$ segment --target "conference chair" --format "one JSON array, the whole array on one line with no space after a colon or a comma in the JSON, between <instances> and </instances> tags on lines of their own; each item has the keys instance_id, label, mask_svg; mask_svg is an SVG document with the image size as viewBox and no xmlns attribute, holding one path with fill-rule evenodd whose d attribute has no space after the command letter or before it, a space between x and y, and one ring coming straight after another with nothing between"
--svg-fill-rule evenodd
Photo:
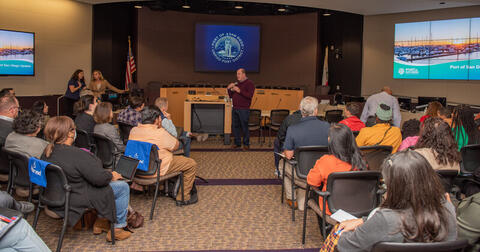
<instances>
[{"instance_id":1,"label":"conference chair","mask_svg":"<svg viewBox=\"0 0 480 252\"><path fill-rule=\"evenodd\" d=\"M9 160L7 155L3 150L3 144L0 148L0 182L7 182L8 184L9 178L9 174L10 170L9 165Z\"/></svg>"},{"instance_id":2,"label":"conference chair","mask_svg":"<svg viewBox=\"0 0 480 252\"><path fill-rule=\"evenodd\" d=\"M306 223L308 208L309 207L319 216L321 216L321 232L324 239L326 238L326 223L333 225L338 223L326 214L325 210L327 206L332 214L341 209L359 218L366 216L374 209L379 206L381 199L381 195L385 192L380 187L381 172L376 171L349 171L345 172L335 172L330 174L327 179L326 192L307 184L304 214L303 221L302 240L302 244L305 244ZM322 211L317 200L320 195L322 198Z\"/></svg>"},{"instance_id":3,"label":"conference chair","mask_svg":"<svg viewBox=\"0 0 480 252\"><path fill-rule=\"evenodd\" d=\"M307 185L306 179L309 172L313 167L318 159L324 155L329 153L328 147L324 146L303 146L295 149L294 154L294 160L288 160L285 158L283 158L282 185L281 201L283 204L283 197L285 189L284 184L285 179L290 179L291 183L291 192L292 204L291 209L292 217L292 221L295 221L295 202L297 202L294 196L295 194L295 190L298 188L306 189ZM285 166L288 164L292 166L292 174L287 174Z\"/></svg>"},{"instance_id":4,"label":"conference chair","mask_svg":"<svg viewBox=\"0 0 480 252\"><path fill-rule=\"evenodd\" d=\"M157 199L159 190L160 182L164 182L164 189L167 194L168 192L168 180L172 178L176 178L180 180L180 189L182 200L184 202L184 181L183 172L176 172L160 176L160 168L162 160L158 156L158 149L156 145L152 145L150 152L149 166L147 171L137 170L133 181L138 184L144 186L148 186L155 185L154 197L152 203L150 214L150 220L152 220ZM143 178L138 176L151 176L156 174L156 176L152 178Z\"/></svg>"},{"instance_id":5,"label":"conference chair","mask_svg":"<svg viewBox=\"0 0 480 252\"><path fill-rule=\"evenodd\" d=\"M455 188L454 184L454 180L455 180L459 172L456 170L436 170L436 173L439 175L441 179L446 192L449 193L454 193L454 195L457 195L458 190L459 192L458 188Z\"/></svg>"},{"instance_id":6,"label":"conference chair","mask_svg":"<svg viewBox=\"0 0 480 252\"><path fill-rule=\"evenodd\" d=\"M76 128L77 136L75 140L74 145L79 148L84 148L88 150L93 153L95 153L95 145L92 140L93 140L87 132L83 130Z\"/></svg>"},{"instance_id":7,"label":"conference chair","mask_svg":"<svg viewBox=\"0 0 480 252\"><path fill-rule=\"evenodd\" d=\"M47 184L46 188L40 187L39 202L35 215L33 223L33 229L35 230L37 225L41 208L49 207L58 209L63 207L64 211L63 223L58 242L56 252L61 251L63 240L67 227L70 210L70 205L71 185L69 185L67 178L63 170L58 165L50 164L45 169ZM111 221L111 231L112 245L115 245L114 223ZM113 216L116 216L115 211L115 207L112 208Z\"/></svg>"},{"instance_id":8,"label":"conference chair","mask_svg":"<svg viewBox=\"0 0 480 252\"><path fill-rule=\"evenodd\" d=\"M249 131L257 131L259 132L258 136L258 140L259 144L263 135L263 130L261 126L261 122L262 118L261 114L261 110L255 109L250 109L249 121L248 122Z\"/></svg>"},{"instance_id":9,"label":"conference chair","mask_svg":"<svg viewBox=\"0 0 480 252\"><path fill-rule=\"evenodd\" d=\"M368 170L372 170L381 171L381 166L385 158L387 158L391 153L393 148L394 147L390 146L376 145L378 146L363 146L359 147L359 148L363 155L367 164L367 168Z\"/></svg>"},{"instance_id":10,"label":"conference chair","mask_svg":"<svg viewBox=\"0 0 480 252\"><path fill-rule=\"evenodd\" d=\"M131 126L131 125L119 122L118 121L119 133L120 131L120 136L124 144L126 144L128 140L131 129L135 126Z\"/></svg>"},{"instance_id":11,"label":"conference chair","mask_svg":"<svg viewBox=\"0 0 480 252\"><path fill-rule=\"evenodd\" d=\"M461 175L471 175L476 169L480 167L480 144L471 144L473 145L468 145L463 147L460 151L462 158L462 160L460 164L461 170Z\"/></svg>"},{"instance_id":12,"label":"conference chair","mask_svg":"<svg viewBox=\"0 0 480 252\"><path fill-rule=\"evenodd\" d=\"M121 155L122 155L122 152L118 150L117 146L114 144L112 140L102 135L101 135L94 133L93 136L95 142L96 150L96 155L101 161L102 159L102 164L105 169L114 169L117 158Z\"/></svg>"},{"instance_id":13,"label":"conference chair","mask_svg":"<svg viewBox=\"0 0 480 252\"><path fill-rule=\"evenodd\" d=\"M325 112L325 118L327 122L332 123L337 123L343 120L343 110L329 110Z\"/></svg>"},{"instance_id":14,"label":"conference chair","mask_svg":"<svg viewBox=\"0 0 480 252\"><path fill-rule=\"evenodd\" d=\"M28 188L28 202L32 202L33 186L30 181L29 174L28 170L29 156L23 153L6 149L4 147L3 151L7 154L9 161L9 182L7 188L7 192L12 195L17 186L23 187L24 188ZM23 194L19 196L24 196Z\"/></svg>"},{"instance_id":15,"label":"conference chair","mask_svg":"<svg viewBox=\"0 0 480 252\"><path fill-rule=\"evenodd\" d=\"M405 243L385 242L381 242L374 245L371 252L411 252L415 251L430 252L463 252L468 245L468 241L465 239L461 240L429 243Z\"/></svg>"},{"instance_id":16,"label":"conference chair","mask_svg":"<svg viewBox=\"0 0 480 252\"><path fill-rule=\"evenodd\" d=\"M278 109L276 110L271 110L270 115L270 122L266 125L269 130L269 146L272 146L271 139L271 131L278 131L283 121L290 113L290 111L285 109Z\"/></svg>"}]
</instances>

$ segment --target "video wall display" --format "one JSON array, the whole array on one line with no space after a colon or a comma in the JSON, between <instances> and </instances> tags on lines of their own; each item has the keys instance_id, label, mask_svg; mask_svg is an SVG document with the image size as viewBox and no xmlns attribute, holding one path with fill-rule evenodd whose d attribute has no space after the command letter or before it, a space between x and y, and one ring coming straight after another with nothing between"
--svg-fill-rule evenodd
<instances>
[{"instance_id":1,"label":"video wall display","mask_svg":"<svg viewBox=\"0 0 480 252\"><path fill-rule=\"evenodd\" d=\"M396 24L395 29L394 56L394 71L393 75L394 79L441 79L464 80L480 80L480 18L467 18L463 19L456 19Z\"/></svg>"},{"instance_id":2,"label":"video wall display","mask_svg":"<svg viewBox=\"0 0 480 252\"><path fill-rule=\"evenodd\" d=\"M35 41L35 37L34 33L28 32L13 31L0 29L0 75L10 75L33 76L35 72L34 63L34 57L35 53L34 49Z\"/></svg>"}]
</instances>

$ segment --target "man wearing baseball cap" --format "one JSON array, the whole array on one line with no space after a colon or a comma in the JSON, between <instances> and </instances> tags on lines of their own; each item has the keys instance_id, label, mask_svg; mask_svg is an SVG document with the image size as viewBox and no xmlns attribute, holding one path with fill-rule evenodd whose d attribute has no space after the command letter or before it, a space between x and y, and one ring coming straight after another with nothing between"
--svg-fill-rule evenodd
<instances>
[{"instance_id":1,"label":"man wearing baseball cap","mask_svg":"<svg viewBox=\"0 0 480 252\"><path fill-rule=\"evenodd\" d=\"M376 121L376 125L370 127L366 127L360 130L359 134L356 139L357 145L362 146L389 145L393 147L392 153L396 152L402 141L401 129L392 125L392 107L382 103L377 107L375 115Z\"/></svg>"}]
</instances>

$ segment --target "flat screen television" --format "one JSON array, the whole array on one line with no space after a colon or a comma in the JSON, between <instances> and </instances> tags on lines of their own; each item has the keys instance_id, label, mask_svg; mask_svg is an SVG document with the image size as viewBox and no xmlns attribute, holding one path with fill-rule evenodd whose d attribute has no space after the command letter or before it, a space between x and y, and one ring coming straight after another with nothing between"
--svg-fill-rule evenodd
<instances>
[{"instance_id":1,"label":"flat screen television","mask_svg":"<svg viewBox=\"0 0 480 252\"><path fill-rule=\"evenodd\" d=\"M466 18L462 19L455 19L395 24L394 61L393 79L439 79L472 80L480 80L480 18Z\"/></svg>"},{"instance_id":2,"label":"flat screen television","mask_svg":"<svg viewBox=\"0 0 480 252\"><path fill-rule=\"evenodd\" d=\"M250 24L223 24L201 23L195 23L195 71L202 72L221 72L234 71L239 68L243 68L248 72L259 72L260 46L260 25Z\"/></svg>"},{"instance_id":3,"label":"flat screen television","mask_svg":"<svg viewBox=\"0 0 480 252\"><path fill-rule=\"evenodd\" d=\"M0 29L0 75L34 76L35 72L35 68L34 64L35 60L35 34L32 32L27 32L15 31Z\"/></svg>"},{"instance_id":4,"label":"flat screen television","mask_svg":"<svg viewBox=\"0 0 480 252\"><path fill-rule=\"evenodd\" d=\"M418 100L418 105L416 106L427 105L431 102L436 101L440 102L445 108L447 105L447 101L446 97L420 97L419 95Z\"/></svg>"}]
</instances>

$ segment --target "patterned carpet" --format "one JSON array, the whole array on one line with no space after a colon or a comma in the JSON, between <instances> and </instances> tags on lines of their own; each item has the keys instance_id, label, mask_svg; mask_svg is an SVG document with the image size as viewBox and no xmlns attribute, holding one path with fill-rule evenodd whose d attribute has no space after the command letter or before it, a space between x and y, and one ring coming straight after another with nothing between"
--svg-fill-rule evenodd
<instances>
[{"instance_id":1,"label":"patterned carpet","mask_svg":"<svg viewBox=\"0 0 480 252\"><path fill-rule=\"evenodd\" d=\"M145 217L145 226L140 228L127 240L118 242L113 246L105 241L105 234L94 236L91 231L76 231L69 228L64 238L63 251L162 251L203 250L288 250L308 249L307 252L320 247L322 240L320 235L316 217L310 211L307 221L307 237L305 247L301 243L301 236L303 212L297 211L296 222L292 222L290 208L280 202L281 187L275 180L272 152L192 152L192 156L199 164L198 175L213 180L209 186L198 185L199 203L184 207L176 207L172 198L160 197L157 203L154 219L150 222L147 217L149 213L153 197L141 194L131 194L130 204ZM61 221L51 219L42 212L37 229L39 235L51 249L55 250L61 227ZM208 142L198 144L207 144L217 148L224 147L217 142L216 146ZM33 223L33 215L29 215L28 221Z\"/></svg>"}]
</instances>

